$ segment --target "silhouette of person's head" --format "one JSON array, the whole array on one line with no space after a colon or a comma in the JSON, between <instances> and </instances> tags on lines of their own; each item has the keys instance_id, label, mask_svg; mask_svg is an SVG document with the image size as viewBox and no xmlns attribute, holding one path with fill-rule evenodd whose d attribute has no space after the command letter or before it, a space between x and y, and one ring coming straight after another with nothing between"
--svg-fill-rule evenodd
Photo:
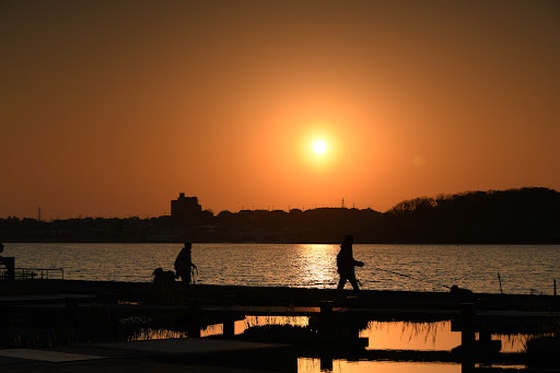
<instances>
[{"instance_id":1,"label":"silhouette of person's head","mask_svg":"<svg viewBox=\"0 0 560 373\"><path fill-rule=\"evenodd\" d=\"M184 248L190 250L192 247L192 243L190 241L186 241L184 245Z\"/></svg>"},{"instance_id":2,"label":"silhouette of person's head","mask_svg":"<svg viewBox=\"0 0 560 373\"><path fill-rule=\"evenodd\" d=\"M344 237L344 241L345 243L349 243L349 244L353 243L353 235L352 235L349 234Z\"/></svg>"}]
</instances>

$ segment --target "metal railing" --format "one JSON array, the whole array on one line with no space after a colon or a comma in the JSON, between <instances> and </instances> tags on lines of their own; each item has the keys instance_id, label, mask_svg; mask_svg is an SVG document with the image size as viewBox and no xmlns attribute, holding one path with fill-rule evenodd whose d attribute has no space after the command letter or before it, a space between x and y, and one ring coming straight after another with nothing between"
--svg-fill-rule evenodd
<instances>
[{"instance_id":1,"label":"metal railing","mask_svg":"<svg viewBox=\"0 0 560 373\"><path fill-rule=\"evenodd\" d=\"M15 268L14 270L15 280L36 279L64 279L64 268ZM0 279L6 279L8 276L7 272L5 268L0 268Z\"/></svg>"}]
</instances>

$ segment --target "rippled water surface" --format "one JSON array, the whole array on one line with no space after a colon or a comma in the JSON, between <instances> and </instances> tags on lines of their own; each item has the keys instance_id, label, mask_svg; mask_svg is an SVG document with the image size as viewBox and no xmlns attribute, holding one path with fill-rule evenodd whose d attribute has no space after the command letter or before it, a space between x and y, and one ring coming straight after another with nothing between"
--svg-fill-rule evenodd
<instances>
[{"instance_id":1,"label":"rippled water surface","mask_svg":"<svg viewBox=\"0 0 560 373\"><path fill-rule=\"evenodd\" d=\"M354 245L354 257L367 265L356 270L363 289L428 291L448 291L448 287L455 284L477 292L530 294L553 294L554 280L560 277L560 245L537 246L473 245ZM193 261L198 267L197 283L227 285L308 287L313 288L334 288L338 279L335 258L339 249L338 245L290 244L195 244L192 255ZM173 262L181 248L180 244L36 244L6 243L3 255L16 257L16 267L51 268L63 268L65 279L133 281L138 282L151 281L151 274L155 268L173 269Z\"/></svg>"}]
</instances>

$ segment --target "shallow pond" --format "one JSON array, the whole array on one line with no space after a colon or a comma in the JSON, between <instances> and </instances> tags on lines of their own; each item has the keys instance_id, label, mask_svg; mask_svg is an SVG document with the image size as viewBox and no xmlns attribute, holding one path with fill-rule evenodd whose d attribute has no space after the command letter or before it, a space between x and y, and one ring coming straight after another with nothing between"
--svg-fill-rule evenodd
<instances>
[{"instance_id":1,"label":"shallow pond","mask_svg":"<svg viewBox=\"0 0 560 373\"><path fill-rule=\"evenodd\" d=\"M429 351L449 351L461 344L461 333L451 331L451 321L425 322L383 321L370 321L365 329L360 332L360 337L369 339L366 350ZM445 373L462 372L461 364L444 362L422 362L375 360L363 360L353 361L346 359L334 359L326 361L323 359L307 357L298 357L298 373L317 373L321 372L346 373L377 372L420 373L424 372L437 373ZM235 334L242 334L248 327L270 325L283 325L308 326L308 317L253 317L235 322ZM502 352L524 352L528 335L517 335L492 335L492 339L502 341ZM184 334L171 331L152 330L149 335L143 337L152 339L184 337ZM222 324L208 326L202 333L202 337L221 335L223 331ZM508 368L524 368L524 366L512 365Z\"/></svg>"}]
</instances>

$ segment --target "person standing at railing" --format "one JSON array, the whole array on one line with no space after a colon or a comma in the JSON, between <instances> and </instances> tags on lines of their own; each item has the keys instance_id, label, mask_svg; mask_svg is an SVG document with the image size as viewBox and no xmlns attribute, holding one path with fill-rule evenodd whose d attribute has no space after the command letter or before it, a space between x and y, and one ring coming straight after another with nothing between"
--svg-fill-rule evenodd
<instances>
[{"instance_id":1,"label":"person standing at railing","mask_svg":"<svg viewBox=\"0 0 560 373\"><path fill-rule=\"evenodd\" d=\"M190 284L192 278L191 271L196 271L197 269L196 265L192 261L191 251L192 249L192 242L186 242L183 248L178 255L175 261L174 266L176 272L175 279L180 277L182 282L186 284Z\"/></svg>"}]
</instances>

